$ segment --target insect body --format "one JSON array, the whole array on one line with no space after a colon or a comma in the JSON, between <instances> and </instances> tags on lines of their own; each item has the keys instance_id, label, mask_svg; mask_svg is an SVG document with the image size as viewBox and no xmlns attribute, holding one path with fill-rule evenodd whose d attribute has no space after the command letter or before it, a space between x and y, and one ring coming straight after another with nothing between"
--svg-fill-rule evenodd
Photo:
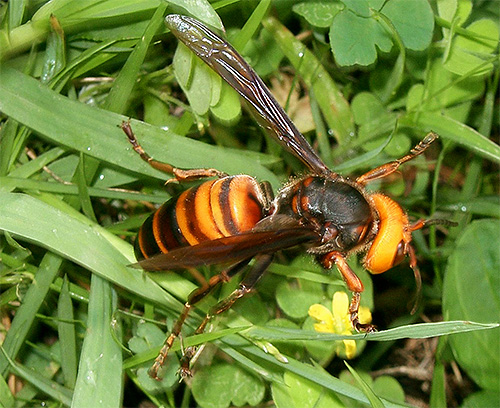
<instances>
[{"instance_id":1,"label":"insect body","mask_svg":"<svg viewBox=\"0 0 500 408\"><path fill-rule=\"evenodd\" d=\"M404 210L393 200L382 194L369 192L364 188L368 182L392 174L405 162L423 153L437 136L432 132L404 157L378 167L353 180L343 177L328 168L297 129L255 72L229 44L195 19L177 15L168 15L165 22L173 34L213 69L241 95L257 113L261 124L271 131L273 137L307 166L309 174L292 180L273 196L269 185L246 175L228 176L214 169L179 169L151 158L138 143L128 123L123 123L122 127L137 153L154 167L174 175L178 181L215 176L215 180L206 181L162 205L141 227L136 243L137 265L145 270L152 271L186 268L227 262L230 266L209 280L207 284L191 293L179 318L151 370L151 375L156 378L161 367L191 308L218 285L228 280L255 259L248 272L234 292L211 309L195 333L203 332L209 320L214 316L228 309L236 300L252 290L271 262L275 251L305 243L310 251L327 270L336 265L353 295L350 307L350 317L354 328L359 331L374 331L374 326L361 324L357 316L363 284L345 261L354 252L368 252L363 265L373 273L381 273L401 262L408 255L420 290L420 277L414 252L411 246L411 232L424 226L425 220L410 224ZM189 375L189 361L196 349L188 346L182 359L181 376Z\"/></svg>"},{"instance_id":2,"label":"insect body","mask_svg":"<svg viewBox=\"0 0 500 408\"><path fill-rule=\"evenodd\" d=\"M170 200L153 214L149 218L140 229L136 242L135 251L138 259L151 257L160 253L166 253L176 248L188 245L192 246L204 241L218 239L250 231L265 215L266 200L258 183L253 177L243 175L225 177L209 181L185 191L175 200Z\"/></svg>"}]
</instances>

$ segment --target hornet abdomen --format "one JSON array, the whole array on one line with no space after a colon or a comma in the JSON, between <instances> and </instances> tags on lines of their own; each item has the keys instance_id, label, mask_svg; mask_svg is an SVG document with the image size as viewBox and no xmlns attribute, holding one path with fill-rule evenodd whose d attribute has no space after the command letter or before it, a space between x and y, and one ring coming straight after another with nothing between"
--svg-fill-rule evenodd
<instances>
[{"instance_id":1,"label":"hornet abdomen","mask_svg":"<svg viewBox=\"0 0 500 408\"><path fill-rule=\"evenodd\" d=\"M139 260L162 253L166 253L173 249L185 246L192 246L208 240L212 240L238 234L250 230L263 218L265 202L260 186L254 178L246 175L235 175L208 181L187 190L177 197L169 200L147 219L140 229L135 246L135 253Z\"/></svg>"}]
</instances>

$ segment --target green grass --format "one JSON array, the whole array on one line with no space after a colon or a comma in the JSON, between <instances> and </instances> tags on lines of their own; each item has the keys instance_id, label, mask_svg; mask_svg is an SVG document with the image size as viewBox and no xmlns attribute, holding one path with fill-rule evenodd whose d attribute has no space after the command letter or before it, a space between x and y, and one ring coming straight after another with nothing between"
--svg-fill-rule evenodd
<instances>
[{"instance_id":1,"label":"green grass","mask_svg":"<svg viewBox=\"0 0 500 408\"><path fill-rule=\"evenodd\" d=\"M399 407L411 402L433 406L498 406L500 294L498 237L500 233L498 85L498 10L487 2L455 10L422 1L366 3L309 3L220 1L211 5L202 0L185 2L65 0L43 4L37 11L23 2L9 2L0 8L0 277L3 342L0 351L0 403L7 407L39 405L132 406L148 400L157 405L219 407L268 404L272 400L278 407L386 405ZM143 147L155 158L183 168L211 167L233 174L249 174L278 188L292 175L305 172L302 164L265 136L247 110L242 111L236 94L169 34L163 23L163 15L174 12L193 16L216 28L226 27L227 37L265 80L328 166L344 175L357 175L403 155L432 129L441 139L423 156L403 166L399 174L373 185L403 204L411 218L441 218L456 221L459 227L431 227L415 233L413 241L424 280L424 296L416 315L409 315L414 284L408 262L372 279L353 256L350 263L366 286L361 305L371 308L379 332L364 336L315 333L307 309L316 302L331 307L333 293L346 288L335 270L326 275L309 255L292 250L278 256L255 292L217 320L209 332L195 337L190 335L212 303L230 293L238 283L237 277L197 308L186 322L183 347L210 342L196 363L193 378L179 384L177 373L181 344L175 343L160 383L148 378L147 371L186 299L196 285L189 274L143 272L133 267L132 237L150 212L179 189L162 187L167 176L147 165L131 148L119 125L128 118ZM335 352L345 339L357 340L357 357L346 366ZM410 372L422 361L430 361L425 378L393 374ZM7 380L11 373L25 386L15 393ZM452 366L466 381L454 387ZM422 351L413 353L408 338L420 342ZM206 278L217 268L200 268ZM434 352L432 339L440 338Z\"/></svg>"}]
</instances>

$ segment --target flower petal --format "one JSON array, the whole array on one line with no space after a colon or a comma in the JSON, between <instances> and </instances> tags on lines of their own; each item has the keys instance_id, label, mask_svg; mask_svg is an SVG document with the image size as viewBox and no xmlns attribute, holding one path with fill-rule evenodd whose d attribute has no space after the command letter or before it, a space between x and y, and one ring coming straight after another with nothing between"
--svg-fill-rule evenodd
<instances>
[{"instance_id":1,"label":"flower petal","mask_svg":"<svg viewBox=\"0 0 500 408\"><path fill-rule=\"evenodd\" d=\"M323 333L334 333L333 326L333 325L327 323L321 322L323 323L315 323L314 325L314 329L316 332Z\"/></svg>"},{"instance_id":2,"label":"flower petal","mask_svg":"<svg viewBox=\"0 0 500 408\"><path fill-rule=\"evenodd\" d=\"M333 316L337 318L342 319L348 314L349 303L348 296L345 292L339 291L334 294L332 301L332 308Z\"/></svg>"},{"instance_id":3,"label":"flower petal","mask_svg":"<svg viewBox=\"0 0 500 408\"><path fill-rule=\"evenodd\" d=\"M330 310L324 306L320 304L314 304L312 305L311 305L308 311L309 316L321 322L330 323L331 325L333 321L333 317L332 314Z\"/></svg>"},{"instance_id":4,"label":"flower petal","mask_svg":"<svg viewBox=\"0 0 500 408\"><path fill-rule=\"evenodd\" d=\"M345 354L347 359L351 359L355 357L356 353L356 342L353 340L343 340L343 341L345 348Z\"/></svg>"}]
</instances>

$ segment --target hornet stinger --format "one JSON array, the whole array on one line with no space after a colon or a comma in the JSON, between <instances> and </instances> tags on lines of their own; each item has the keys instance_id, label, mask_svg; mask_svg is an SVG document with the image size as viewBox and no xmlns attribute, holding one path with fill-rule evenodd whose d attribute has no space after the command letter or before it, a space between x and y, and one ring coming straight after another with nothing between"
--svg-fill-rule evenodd
<instances>
[{"instance_id":1,"label":"hornet stinger","mask_svg":"<svg viewBox=\"0 0 500 408\"><path fill-rule=\"evenodd\" d=\"M180 181L192 180L208 177L212 178L168 201L147 219L140 229L135 245L137 266L147 271L173 270L229 262L229 267L211 278L206 285L192 292L153 366L149 374L156 379L174 341L178 336L191 308L220 284L227 281L248 266L250 260L256 259L237 289L225 299L212 307L195 333L202 333L210 319L230 308L235 301L253 289L272 261L276 251L304 243L325 269L337 267L352 295L349 311L352 324L356 331L374 332L375 326L359 323L358 312L363 284L345 260L353 253L365 252L364 267L373 274L383 273L399 263L408 255L417 283L417 294L420 290L421 280L414 250L411 245L412 233L427 224L423 219L411 224L405 212L399 204L384 194L365 190L366 184L394 173L400 165L423 153L438 136L431 132L404 157L382 165L354 179L347 178L334 172L327 167L274 98L264 83L231 45L197 20L182 15L168 15L165 22L172 33L237 91L256 112L259 121L285 149L300 159L307 168L307 174L291 180L274 195L268 182L260 182L248 175L229 176L214 169L180 169L153 159L140 146L128 122L123 122L122 127L135 151L153 167L170 174ZM181 376L190 376L190 361L196 351L196 347L187 347L181 360Z\"/></svg>"}]
</instances>

